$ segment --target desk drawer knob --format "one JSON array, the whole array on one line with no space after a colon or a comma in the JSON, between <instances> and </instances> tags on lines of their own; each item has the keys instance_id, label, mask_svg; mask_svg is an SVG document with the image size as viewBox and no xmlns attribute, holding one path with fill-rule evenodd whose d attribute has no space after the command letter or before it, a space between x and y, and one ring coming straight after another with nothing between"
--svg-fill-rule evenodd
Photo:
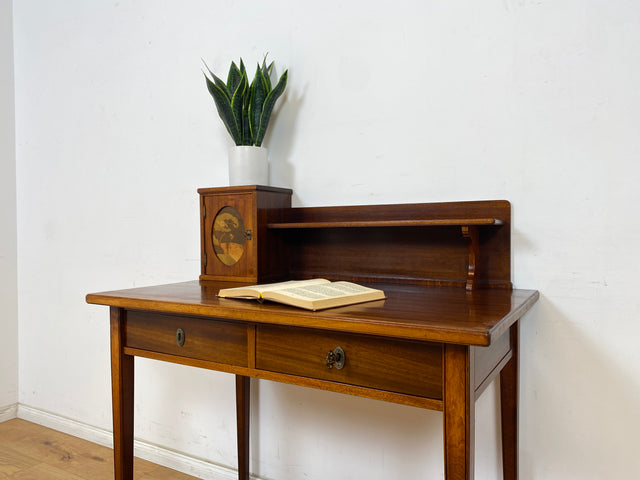
<instances>
[{"instance_id":1,"label":"desk drawer knob","mask_svg":"<svg viewBox=\"0 0 640 480\"><path fill-rule=\"evenodd\" d=\"M329 351L326 356L326 364L327 368L332 369L335 365L336 369L342 369L344 366L346 360L346 356L344 350L339 346L332 351Z\"/></svg>"},{"instance_id":2,"label":"desk drawer knob","mask_svg":"<svg viewBox=\"0 0 640 480\"><path fill-rule=\"evenodd\" d=\"M176 332L176 341L177 345L181 347L184 345L185 339L185 334L183 330L184 329L178 328Z\"/></svg>"}]
</instances>

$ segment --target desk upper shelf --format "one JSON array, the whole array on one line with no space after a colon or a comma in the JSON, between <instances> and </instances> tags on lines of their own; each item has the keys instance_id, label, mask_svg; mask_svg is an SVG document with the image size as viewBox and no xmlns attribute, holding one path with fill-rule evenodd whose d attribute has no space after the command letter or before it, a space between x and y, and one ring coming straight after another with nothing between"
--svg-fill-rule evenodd
<instances>
[{"instance_id":1,"label":"desk upper shelf","mask_svg":"<svg viewBox=\"0 0 640 480\"><path fill-rule=\"evenodd\" d=\"M494 218L456 218L454 219L431 219L409 220L380 220L358 221L293 222L283 223L271 223L266 226L270 229L301 229L324 228L356 228L379 227L410 227L433 226L480 226L501 225L505 224L502 220Z\"/></svg>"},{"instance_id":2,"label":"desk upper shelf","mask_svg":"<svg viewBox=\"0 0 640 480\"><path fill-rule=\"evenodd\" d=\"M270 235L277 235L286 241L287 260L291 277L304 278L321 276L337 279L389 281L440 286L463 286L469 291L479 287L511 288L510 277L510 230L511 206L507 200L432 203L290 208L282 212L281 218L267 223L266 228Z\"/></svg>"}]
</instances>

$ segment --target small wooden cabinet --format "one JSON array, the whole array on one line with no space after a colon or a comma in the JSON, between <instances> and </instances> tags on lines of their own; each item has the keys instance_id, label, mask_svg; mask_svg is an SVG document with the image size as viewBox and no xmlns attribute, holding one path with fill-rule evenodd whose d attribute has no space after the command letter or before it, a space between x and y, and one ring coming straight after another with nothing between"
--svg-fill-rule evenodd
<instances>
[{"instance_id":1,"label":"small wooden cabinet","mask_svg":"<svg viewBox=\"0 0 640 480\"><path fill-rule=\"evenodd\" d=\"M268 223L282 221L285 210L291 207L291 190L272 187L256 186L241 186L237 187L209 188L199 189L201 220L201 280L220 280L250 282L268 282L283 278L287 273L283 258L284 253L282 241L267 228Z\"/></svg>"}]
</instances>

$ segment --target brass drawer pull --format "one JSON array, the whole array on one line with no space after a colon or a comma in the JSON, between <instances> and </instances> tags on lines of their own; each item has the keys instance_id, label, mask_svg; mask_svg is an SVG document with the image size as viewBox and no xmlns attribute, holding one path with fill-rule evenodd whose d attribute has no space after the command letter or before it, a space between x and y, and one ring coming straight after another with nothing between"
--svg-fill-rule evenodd
<instances>
[{"instance_id":1,"label":"brass drawer pull","mask_svg":"<svg viewBox=\"0 0 640 480\"><path fill-rule=\"evenodd\" d=\"M183 330L184 329L178 328L176 332L176 341L177 345L181 347L184 345L185 339L185 334Z\"/></svg>"},{"instance_id":2,"label":"brass drawer pull","mask_svg":"<svg viewBox=\"0 0 640 480\"><path fill-rule=\"evenodd\" d=\"M337 369L341 369L345 366L346 356L344 350L339 346L332 351L329 351L326 356L326 366L330 369L334 367L334 365Z\"/></svg>"}]
</instances>

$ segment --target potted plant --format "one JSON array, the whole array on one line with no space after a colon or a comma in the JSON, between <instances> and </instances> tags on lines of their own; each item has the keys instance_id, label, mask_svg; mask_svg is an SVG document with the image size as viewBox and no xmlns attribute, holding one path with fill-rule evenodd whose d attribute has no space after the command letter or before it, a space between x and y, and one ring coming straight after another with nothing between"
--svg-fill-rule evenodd
<instances>
[{"instance_id":1,"label":"potted plant","mask_svg":"<svg viewBox=\"0 0 640 480\"><path fill-rule=\"evenodd\" d=\"M229 175L230 185L259 184L268 185L268 151L262 145L275 103L285 90L288 76L288 69L282 74L274 87L270 77L273 66L273 61L267 67L265 55L262 65L258 63L253 80L249 83L248 74L241 58L239 67L232 61L228 74L226 83L218 77L207 67L211 78L204 74L208 90L213 98L219 115L236 146L229 150Z\"/></svg>"}]
</instances>

